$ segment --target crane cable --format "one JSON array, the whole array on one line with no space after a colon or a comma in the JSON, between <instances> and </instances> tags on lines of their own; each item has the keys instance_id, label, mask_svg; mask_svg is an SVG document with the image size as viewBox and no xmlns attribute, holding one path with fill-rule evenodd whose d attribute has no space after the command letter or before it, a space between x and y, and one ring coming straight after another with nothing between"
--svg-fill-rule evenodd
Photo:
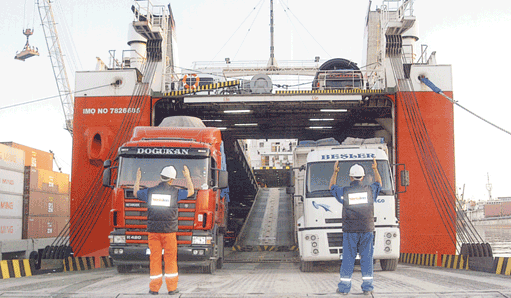
<instances>
[{"instance_id":1,"label":"crane cable","mask_svg":"<svg viewBox=\"0 0 511 298\"><path fill-rule=\"evenodd\" d=\"M260 5L263 0L260 0L256 5L250 12L247 16L233 33L224 44L211 60L212 61L214 60L221 51L227 44L235 34L247 20L255 9Z\"/></svg>"},{"instance_id":2,"label":"crane cable","mask_svg":"<svg viewBox=\"0 0 511 298\"><path fill-rule=\"evenodd\" d=\"M259 9L246 33L237 51L233 58L234 59L235 59L240 50L246 39L246 38L250 32L262 8L262 4L259 8Z\"/></svg>"}]
</instances>

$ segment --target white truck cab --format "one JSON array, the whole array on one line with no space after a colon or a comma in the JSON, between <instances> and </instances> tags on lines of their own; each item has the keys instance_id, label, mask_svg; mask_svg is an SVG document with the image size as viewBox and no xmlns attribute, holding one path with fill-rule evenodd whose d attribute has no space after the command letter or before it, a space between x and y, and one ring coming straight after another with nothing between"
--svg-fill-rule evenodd
<instances>
[{"instance_id":1,"label":"white truck cab","mask_svg":"<svg viewBox=\"0 0 511 298\"><path fill-rule=\"evenodd\" d=\"M374 174L372 168L373 158L377 161L378 171L382 179L382 187L374 206L375 227L374 238L374 260L380 260L383 270L395 270L399 256L400 242L399 224L396 214L395 191L394 182L385 144L365 144L361 145L316 146L301 147L297 146L294 153L295 185L295 202L297 217L297 237L300 253L302 271L311 271L315 261L333 261L342 259L342 205L330 192L328 187L333 171L334 162L339 161L339 172L336 183L340 187L349 186L350 180L348 175L350 167L354 164L362 165L366 174L362 184L371 185L374 181Z\"/></svg>"}]
</instances>

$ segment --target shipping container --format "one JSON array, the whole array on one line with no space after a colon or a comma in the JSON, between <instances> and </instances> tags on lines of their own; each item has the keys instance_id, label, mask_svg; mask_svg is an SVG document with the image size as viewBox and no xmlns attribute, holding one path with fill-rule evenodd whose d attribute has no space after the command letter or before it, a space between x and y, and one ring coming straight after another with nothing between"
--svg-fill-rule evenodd
<instances>
[{"instance_id":1,"label":"shipping container","mask_svg":"<svg viewBox=\"0 0 511 298\"><path fill-rule=\"evenodd\" d=\"M502 202L502 209L501 209L503 217L504 216L511 216L511 202L507 201L508 202Z\"/></svg>"},{"instance_id":2,"label":"shipping container","mask_svg":"<svg viewBox=\"0 0 511 298\"><path fill-rule=\"evenodd\" d=\"M32 191L39 191L44 192L65 194L69 194L69 175L57 172L34 168L32 167L25 167L25 193L28 193Z\"/></svg>"},{"instance_id":3,"label":"shipping container","mask_svg":"<svg viewBox=\"0 0 511 298\"><path fill-rule=\"evenodd\" d=\"M27 224L23 230L23 239L40 238L48 238L57 237L64 228L69 221L69 217L53 217L31 216L27 216Z\"/></svg>"},{"instance_id":4,"label":"shipping container","mask_svg":"<svg viewBox=\"0 0 511 298\"><path fill-rule=\"evenodd\" d=\"M23 172L19 172L14 170L7 170L0 167L0 193L5 193L19 195L23 195L24 189L24 176Z\"/></svg>"},{"instance_id":5,"label":"shipping container","mask_svg":"<svg viewBox=\"0 0 511 298\"><path fill-rule=\"evenodd\" d=\"M0 217L0 241L13 240L18 240L22 239L22 219L20 218Z\"/></svg>"},{"instance_id":6,"label":"shipping container","mask_svg":"<svg viewBox=\"0 0 511 298\"><path fill-rule=\"evenodd\" d=\"M0 218L9 217L18 218L22 218L23 212L23 195L16 195L10 194L0 193Z\"/></svg>"},{"instance_id":7,"label":"shipping container","mask_svg":"<svg viewBox=\"0 0 511 298\"><path fill-rule=\"evenodd\" d=\"M51 153L36 149L26 146L12 142L1 142L0 144L3 144L7 146L21 150L25 152L25 159L24 165L26 166L52 171L53 169L53 154Z\"/></svg>"},{"instance_id":8,"label":"shipping container","mask_svg":"<svg viewBox=\"0 0 511 298\"><path fill-rule=\"evenodd\" d=\"M496 217L502 216L501 215L501 204L499 203L495 203L497 204L485 204L484 207L484 212L485 218Z\"/></svg>"},{"instance_id":9,"label":"shipping container","mask_svg":"<svg viewBox=\"0 0 511 298\"><path fill-rule=\"evenodd\" d=\"M59 194L36 191L31 191L23 196L24 205L24 209L23 214L33 216L53 216L70 217L70 207L69 194Z\"/></svg>"},{"instance_id":10,"label":"shipping container","mask_svg":"<svg viewBox=\"0 0 511 298\"><path fill-rule=\"evenodd\" d=\"M1 144L0 145L0 169L14 170L15 171L23 172L24 168L24 159L25 153L21 150L17 149Z\"/></svg>"}]
</instances>

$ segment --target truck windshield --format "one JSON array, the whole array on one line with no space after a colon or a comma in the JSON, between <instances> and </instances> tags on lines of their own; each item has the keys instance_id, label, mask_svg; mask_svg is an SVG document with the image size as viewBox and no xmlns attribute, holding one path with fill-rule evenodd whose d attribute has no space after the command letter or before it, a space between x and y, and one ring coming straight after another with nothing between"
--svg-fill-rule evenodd
<instances>
[{"instance_id":1,"label":"truck windshield","mask_svg":"<svg viewBox=\"0 0 511 298\"><path fill-rule=\"evenodd\" d=\"M173 183L173 185L186 187L186 181L183 175L183 165L185 165L189 168L194 188L204 189L208 188L208 164L209 159L205 158L197 159L180 159L158 158L145 158L121 157L119 162L118 187L125 186L134 186L137 169L140 168L142 172L142 176L140 184L141 187L151 187L161 183L160 174L162 169L167 166L171 165L175 167L177 171L177 176Z\"/></svg>"},{"instance_id":2,"label":"truck windshield","mask_svg":"<svg viewBox=\"0 0 511 298\"><path fill-rule=\"evenodd\" d=\"M333 173L334 160L329 162L319 162L309 164L307 175L307 197L320 197L331 196L330 192L328 188L331 177ZM356 163L361 165L364 169L366 174L363 180L363 185L371 185L374 181L374 173L372 169L372 161L369 160L365 161L351 161L339 162L339 166L340 170L337 176L336 184L341 187L348 186L350 185L350 179L348 175L350 167ZM382 179L382 188L381 193L388 195L393 194L392 187L392 183L390 169L387 161L380 160L382 161L377 161L378 167L378 171Z\"/></svg>"}]
</instances>

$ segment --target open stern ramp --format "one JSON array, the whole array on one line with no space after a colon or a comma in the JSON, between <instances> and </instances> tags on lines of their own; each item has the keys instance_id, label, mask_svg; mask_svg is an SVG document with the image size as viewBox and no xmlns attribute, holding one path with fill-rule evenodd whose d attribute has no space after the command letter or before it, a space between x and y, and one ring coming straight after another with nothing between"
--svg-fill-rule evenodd
<instances>
[{"instance_id":1,"label":"open stern ramp","mask_svg":"<svg viewBox=\"0 0 511 298\"><path fill-rule=\"evenodd\" d=\"M242 251L292 251L297 249L295 243L293 233L294 223L292 199L286 192L286 188L261 188L257 194L254 203L237 240L233 250Z\"/></svg>"}]
</instances>

